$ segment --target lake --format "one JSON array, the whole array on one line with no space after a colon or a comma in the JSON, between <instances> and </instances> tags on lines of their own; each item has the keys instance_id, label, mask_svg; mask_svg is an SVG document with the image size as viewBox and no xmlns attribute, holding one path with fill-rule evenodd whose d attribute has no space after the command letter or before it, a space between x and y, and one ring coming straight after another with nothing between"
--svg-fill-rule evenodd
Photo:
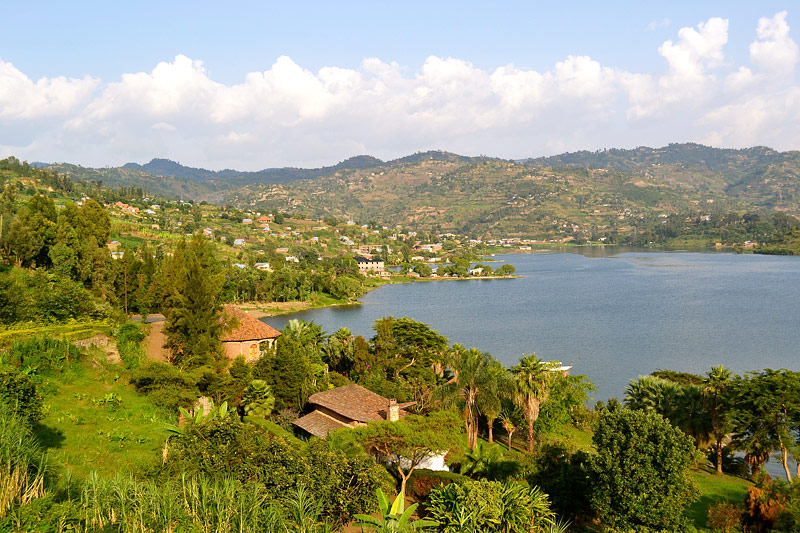
<instances>
[{"instance_id":1,"label":"lake","mask_svg":"<svg viewBox=\"0 0 800 533\"><path fill-rule=\"evenodd\" d=\"M263 319L278 330L290 319L312 320L330 333L343 326L369 340L375 320L384 316L407 317L426 323L453 342L488 351L508 367L515 364L523 354L536 353L540 358L574 364L573 374L585 374L596 386L595 399L622 398L629 380L661 368L703 374L714 365L725 365L737 373L766 368L800 369L800 258L720 253L639 252L593 247L583 253L544 253L503 255L493 258L513 264L521 277L516 279L441 281L384 286L362 297L360 305L327 308Z\"/></svg>"}]
</instances>

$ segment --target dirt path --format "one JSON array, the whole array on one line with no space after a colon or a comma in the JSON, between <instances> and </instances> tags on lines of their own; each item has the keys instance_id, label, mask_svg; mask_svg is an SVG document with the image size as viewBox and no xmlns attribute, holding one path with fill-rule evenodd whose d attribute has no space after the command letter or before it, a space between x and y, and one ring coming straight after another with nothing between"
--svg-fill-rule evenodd
<instances>
[{"instance_id":1,"label":"dirt path","mask_svg":"<svg viewBox=\"0 0 800 533\"><path fill-rule=\"evenodd\" d=\"M165 322L163 321L149 323L150 331L146 341L147 342L146 351L147 358L153 360L167 362L168 360L168 350L164 346L166 340L163 330Z\"/></svg>"}]
</instances>

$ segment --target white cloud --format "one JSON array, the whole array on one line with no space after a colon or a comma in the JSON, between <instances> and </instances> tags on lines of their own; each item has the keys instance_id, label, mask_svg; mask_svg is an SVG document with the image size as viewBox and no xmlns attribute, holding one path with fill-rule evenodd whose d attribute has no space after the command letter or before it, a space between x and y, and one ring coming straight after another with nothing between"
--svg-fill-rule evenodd
<instances>
[{"instance_id":1,"label":"white cloud","mask_svg":"<svg viewBox=\"0 0 800 533\"><path fill-rule=\"evenodd\" d=\"M650 31L654 31L660 28L665 28L669 26L671 22L669 18L663 18L663 19L655 21L650 22L646 28Z\"/></svg>"},{"instance_id":2,"label":"white cloud","mask_svg":"<svg viewBox=\"0 0 800 533\"><path fill-rule=\"evenodd\" d=\"M0 60L0 120L27 120L66 115L88 100L99 84L99 80L87 76L82 79L75 79L63 77L49 78L42 78L34 82L10 63Z\"/></svg>"},{"instance_id":3,"label":"white cloud","mask_svg":"<svg viewBox=\"0 0 800 533\"><path fill-rule=\"evenodd\" d=\"M785 76L791 76L800 54L797 45L789 35L789 27L786 21L787 11L776 13L772 18L761 18L758 23L757 34L760 40L752 43L749 48L752 63L762 69L770 73Z\"/></svg>"},{"instance_id":4,"label":"white cloud","mask_svg":"<svg viewBox=\"0 0 800 533\"><path fill-rule=\"evenodd\" d=\"M267 70L247 73L239 84L227 85L213 80L201 61L181 55L157 65L149 72L130 73L104 84L95 79L44 78L35 83L9 63L0 62L0 151L35 160L65 160L100 166L165 156L201 167L255 169L273 166L326 164L362 152L384 157L396 157L419 150L439 148L470 154L484 153L506 157L525 157L566 149L587 149L705 139L718 144L773 144L778 148L797 147L798 89L788 76L799 58L784 12L757 22L757 39L750 48L750 66L738 65L726 55L729 21L714 17L694 27L684 27L658 48L661 73L626 72L584 56L568 56L548 69L532 70L510 64L488 71L463 59L431 56L416 70L374 58L365 58L359 68L324 67L313 73L286 56L279 57Z\"/></svg>"},{"instance_id":5,"label":"white cloud","mask_svg":"<svg viewBox=\"0 0 800 533\"><path fill-rule=\"evenodd\" d=\"M622 83L628 93L630 106L628 112L630 118L639 119L665 112L674 104L680 104L692 106L707 100L713 95L713 88L716 80L709 70L722 64L724 59L723 48L728 38L728 21L720 18L711 18L707 22L698 24L697 29L686 27L680 29L678 33L679 41L666 40L657 50L667 63L669 72L657 78L645 74L627 73L622 76Z\"/></svg>"}]
</instances>

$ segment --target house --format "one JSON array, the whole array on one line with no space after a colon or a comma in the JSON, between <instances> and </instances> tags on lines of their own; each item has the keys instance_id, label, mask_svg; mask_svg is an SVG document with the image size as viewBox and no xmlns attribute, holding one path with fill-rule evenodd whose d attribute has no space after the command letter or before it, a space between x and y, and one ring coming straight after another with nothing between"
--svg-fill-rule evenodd
<instances>
[{"instance_id":1,"label":"house","mask_svg":"<svg viewBox=\"0 0 800 533\"><path fill-rule=\"evenodd\" d=\"M272 217L267 216L265 215L261 215L257 220L257 222L263 224L267 224L273 221Z\"/></svg>"},{"instance_id":2,"label":"house","mask_svg":"<svg viewBox=\"0 0 800 533\"><path fill-rule=\"evenodd\" d=\"M226 305L221 319L227 324L234 323L234 327L223 332L220 338L222 342L226 359L233 359L241 354L249 362L259 359L264 351L271 348L281 333L275 329L234 306Z\"/></svg>"},{"instance_id":3,"label":"house","mask_svg":"<svg viewBox=\"0 0 800 533\"><path fill-rule=\"evenodd\" d=\"M395 421L409 413L404 410L417 402L411 402L398 404L396 400L385 398L356 384L352 384L311 395L307 405L313 408L311 412L300 418L293 423L300 438L307 438L314 436L323 438L331 431L342 428L364 426L369 422L386 420Z\"/></svg>"},{"instance_id":4,"label":"house","mask_svg":"<svg viewBox=\"0 0 800 533\"><path fill-rule=\"evenodd\" d=\"M272 271L271 267L269 262L257 262L254 264L254 268L258 270L265 271Z\"/></svg>"},{"instance_id":5,"label":"house","mask_svg":"<svg viewBox=\"0 0 800 533\"><path fill-rule=\"evenodd\" d=\"M371 272L379 273L385 270L385 265L383 260L377 258L371 259L361 256L355 256L354 260L358 263L359 273L364 274Z\"/></svg>"},{"instance_id":6,"label":"house","mask_svg":"<svg viewBox=\"0 0 800 533\"><path fill-rule=\"evenodd\" d=\"M243 238L235 238L233 244L235 246L244 246L245 244L245 239Z\"/></svg>"}]
</instances>

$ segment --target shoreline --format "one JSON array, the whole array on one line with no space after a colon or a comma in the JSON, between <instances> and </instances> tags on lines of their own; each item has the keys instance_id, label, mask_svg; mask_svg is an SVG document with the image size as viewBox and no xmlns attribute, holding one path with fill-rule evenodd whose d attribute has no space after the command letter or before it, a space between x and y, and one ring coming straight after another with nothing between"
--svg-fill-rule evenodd
<instances>
[{"instance_id":1,"label":"shoreline","mask_svg":"<svg viewBox=\"0 0 800 533\"><path fill-rule=\"evenodd\" d=\"M336 301L324 302L302 301L280 302L266 302L254 301L230 303L235 307L258 319L296 313L314 309L353 305L361 305L361 301L355 300L353 301ZM519 275L510 275L508 276L482 276L460 277L416 278L401 276L367 287L366 294L386 285L425 282L450 281L466 281L489 280L516 279L523 277Z\"/></svg>"}]
</instances>

